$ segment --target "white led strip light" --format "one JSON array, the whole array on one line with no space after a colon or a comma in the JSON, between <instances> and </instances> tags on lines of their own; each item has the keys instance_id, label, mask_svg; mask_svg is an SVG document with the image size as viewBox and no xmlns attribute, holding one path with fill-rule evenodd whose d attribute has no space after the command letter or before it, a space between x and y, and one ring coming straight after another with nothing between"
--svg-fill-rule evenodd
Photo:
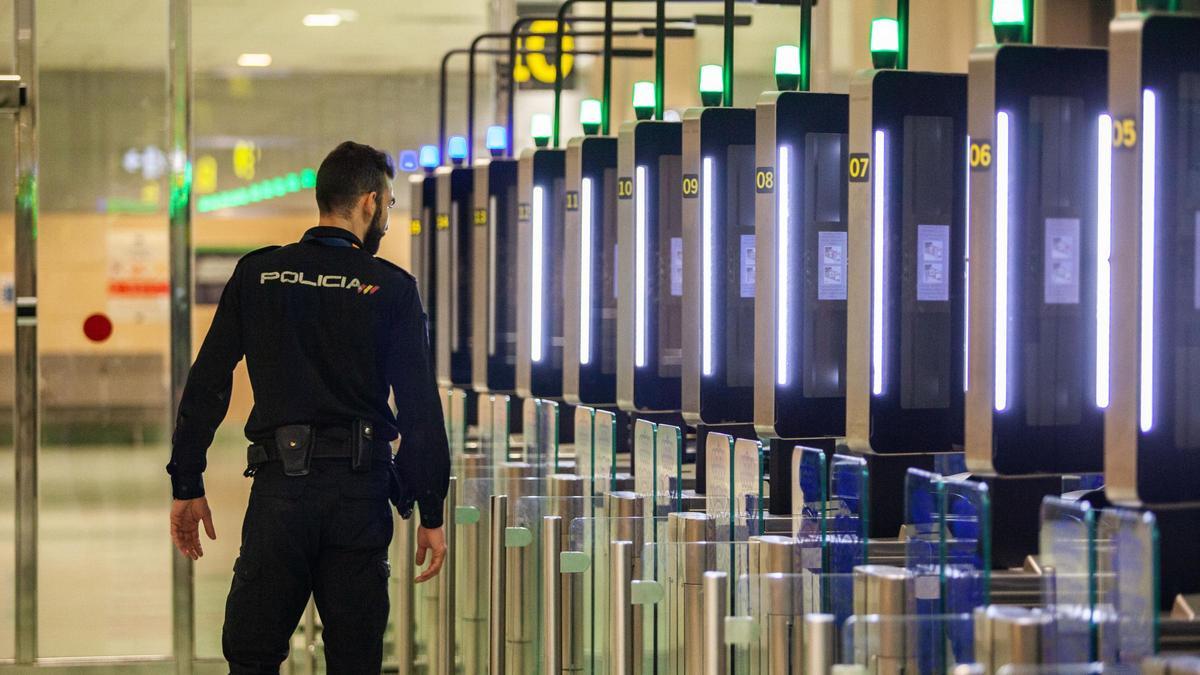
<instances>
[{"instance_id":1,"label":"white led strip light","mask_svg":"<svg viewBox=\"0 0 1200 675\"><path fill-rule=\"evenodd\" d=\"M1154 358L1155 248L1156 208L1156 160L1157 108L1156 93L1146 88L1143 93L1141 220L1141 246L1140 257L1141 267L1140 348L1139 372L1140 378L1140 403L1139 425L1142 432L1149 432L1153 425L1154 407Z\"/></svg>"},{"instance_id":2,"label":"white led strip light","mask_svg":"<svg viewBox=\"0 0 1200 675\"><path fill-rule=\"evenodd\" d=\"M1103 114L1098 117L1097 138L1098 145L1097 178L1097 300L1096 403L1099 408L1107 408L1109 404L1110 388L1109 374L1111 305L1111 230L1112 140L1113 128L1111 115Z\"/></svg>"},{"instance_id":3,"label":"white led strip light","mask_svg":"<svg viewBox=\"0 0 1200 675\"><path fill-rule=\"evenodd\" d=\"M1005 411L1008 406L1008 336L1007 332L1008 302L1009 242L1008 238L1009 218L1009 155L1010 133L1008 112L997 112L995 157L996 187L995 227L996 231L995 269L996 276L994 329L995 369L994 376L995 382L994 407L996 411Z\"/></svg>"},{"instance_id":4,"label":"white led strip light","mask_svg":"<svg viewBox=\"0 0 1200 675\"><path fill-rule=\"evenodd\" d=\"M965 212L964 219L964 249L965 253L964 264L964 306L963 310L964 326L963 377L964 393L969 389L969 336L970 328L969 311L970 283L969 279L970 261L970 197L971 151L971 140L969 134L966 139L966 179L964 197Z\"/></svg>"},{"instance_id":5,"label":"white led strip light","mask_svg":"<svg viewBox=\"0 0 1200 675\"><path fill-rule=\"evenodd\" d=\"M871 322L872 378L872 393L877 396L883 393L883 341L884 279L884 206L886 173L885 164L885 135L883 130L876 130L874 134L873 169L873 198L872 202L873 216L872 257L872 318Z\"/></svg>"},{"instance_id":6,"label":"white led strip light","mask_svg":"<svg viewBox=\"0 0 1200 675\"><path fill-rule=\"evenodd\" d=\"M532 200L531 313L531 361L540 362L543 357L543 272L544 210L543 206L544 190L542 186L534 186Z\"/></svg>"},{"instance_id":7,"label":"white led strip light","mask_svg":"<svg viewBox=\"0 0 1200 675\"><path fill-rule=\"evenodd\" d=\"M580 232L581 244L580 255L580 333L579 356L580 364L587 365L591 363L591 327L592 253L592 178L584 177L581 184L580 207L581 223Z\"/></svg>"},{"instance_id":8,"label":"white led strip light","mask_svg":"<svg viewBox=\"0 0 1200 675\"><path fill-rule=\"evenodd\" d=\"M790 167L791 147L781 145L778 149L777 168L777 260L776 269L777 281L776 312L777 330L776 341L777 363L777 385L787 386L789 366L788 362L790 321L789 272L790 228L791 222Z\"/></svg>"},{"instance_id":9,"label":"white led strip light","mask_svg":"<svg viewBox=\"0 0 1200 675\"><path fill-rule=\"evenodd\" d=\"M702 220L702 291L703 295L702 320L702 371L705 376L713 375L713 278L713 199L713 159L706 156L703 160L703 174L700 185L703 209Z\"/></svg>"},{"instance_id":10,"label":"white led strip light","mask_svg":"<svg viewBox=\"0 0 1200 675\"><path fill-rule=\"evenodd\" d=\"M647 169L643 166L637 166L635 173L636 182L634 195L635 203L635 290L634 294L635 304L635 366L645 367L647 359L647 297L647 231L646 177Z\"/></svg>"}]
</instances>

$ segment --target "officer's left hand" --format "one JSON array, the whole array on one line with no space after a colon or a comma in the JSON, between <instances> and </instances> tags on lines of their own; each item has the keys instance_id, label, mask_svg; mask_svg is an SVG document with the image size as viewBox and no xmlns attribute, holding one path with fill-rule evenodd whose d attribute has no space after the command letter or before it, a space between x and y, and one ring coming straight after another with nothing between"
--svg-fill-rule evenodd
<instances>
[{"instance_id":1,"label":"officer's left hand","mask_svg":"<svg viewBox=\"0 0 1200 675\"><path fill-rule=\"evenodd\" d=\"M172 541L181 553L193 560L198 560L203 554L199 533L199 525L202 521L209 540L216 540L216 535L211 513L205 496L188 500L173 499L170 517L170 530Z\"/></svg>"}]
</instances>

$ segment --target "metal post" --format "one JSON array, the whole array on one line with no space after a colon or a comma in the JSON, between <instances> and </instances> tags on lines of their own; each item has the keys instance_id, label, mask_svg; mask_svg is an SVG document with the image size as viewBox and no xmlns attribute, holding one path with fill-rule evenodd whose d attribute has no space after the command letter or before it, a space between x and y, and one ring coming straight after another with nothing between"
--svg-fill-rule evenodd
<instances>
[{"instance_id":1,"label":"metal post","mask_svg":"<svg viewBox=\"0 0 1200 675\"><path fill-rule=\"evenodd\" d=\"M395 653L398 664L412 664L416 657L414 642L414 618L415 590L413 581L414 575L414 544L415 518L405 519L394 518L397 524L395 532L395 581L397 585L395 627Z\"/></svg>"},{"instance_id":2,"label":"metal post","mask_svg":"<svg viewBox=\"0 0 1200 675\"><path fill-rule=\"evenodd\" d=\"M316 608L314 599L310 597L307 604L303 620L304 652L303 658L307 666L307 672L315 675L318 671L318 660L316 646Z\"/></svg>"},{"instance_id":3,"label":"metal post","mask_svg":"<svg viewBox=\"0 0 1200 675\"><path fill-rule=\"evenodd\" d=\"M563 610L560 580L560 562L562 527L562 518L558 516L544 516L542 524L542 585L543 605L546 613L543 619L543 674L548 675L561 675L563 660L563 655L561 647Z\"/></svg>"},{"instance_id":4,"label":"metal post","mask_svg":"<svg viewBox=\"0 0 1200 675\"><path fill-rule=\"evenodd\" d=\"M439 574L439 597L437 621L439 628L436 637L437 668L434 672L444 675L452 675L456 672L454 663L456 651L455 619L456 569L455 561L456 549L455 527L453 523L454 508L457 490L457 477L450 477L449 482L444 517L447 553L442 570Z\"/></svg>"},{"instance_id":5,"label":"metal post","mask_svg":"<svg viewBox=\"0 0 1200 675\"><path fill-rule=\"evenodd\" d=\"M655 106L654 119L661 121L664 117L665 95L665 0L656 0L655 27Z\"/></svg>"},{"instance_id":6,"label":"metal post","mask_svg":"<svg viewBox=\"0 0 1200 675\"><path fill-rule=\"evenodd\" d=\"M729 108L734 105L733 101L734 93L733 85L734 81L734 47L735 21L734 0L724 0L724 50L723 69L724 105Z\"/></svg>"},{"instance_id":7,"label":"metal post","mask_svg":"<svg viewBox=\"0 0 1200 675\"><path fill-rule=\"evenodd\" d=\"M560 143L561 109L561 99L564 71L563 63L565 56L563 46L565 39L565 22L567 12L576 0L566 0L558 7L556 22L556 41L554 49L557 55L555 61L555 74L553 105L553 135L551 147L558 148Z\"/></svg>"},{"instance_id":8,"label":"metal post","mask_svg":"<svg viewBox=\"0 0 1200 675\"><path fill-rule=\"evenodd\" d=\"M37 338L37 282L38 172L38 94L36 50L35 0L14 0L14 27L16 72L26 90L26 102L17 112L15 130L16 172L14 281L16 302L15 336L14 423L16 553L16 660L18 664L33 664L37 654L37 485L39 426Z\"/></svg>"},{"instance_id":9,"label":"metal post","mask_svg":"<svg viewBox=\"0 0 1200 675\"><path fill-rule=\"evenodd\" d=\"M438 149L440 157L445 158L447 154L446 141L447 126L446 122L448 70L449 62L452 56L467 52L462 49L452 49L445 52L440 62L439 83L438 126Z\"/></svg>"},{"instance_id":10,"label":"metal post","mask_svg":"<svg viewBox=\"0 0 1200 675\"><path fill-rule=\"evenodd\" d=\"M633 565L633 543L628 541L613 541L609 543L610 549L609 590L611 594L609 613L609 633L611 652L609 675L632 675L634 671L633 646L634 639L631 588Z\"/></svg>"},{"instance_id":11,"label":"metal post","mask_svg":"<svg viewBox=\"0 0 1200 675\"><path fill-rule=\"evenodd\" d=\"M836 660L835 650L836 617L831 614L809 614L804 617L803 662L803 672L809 675L829 675L833 664Z\"/></svg>"},{"instance_id":12,"label":"metal post","mask_svg":"<svg viewBox=\"0 0 1200 675\"><path fill-rule=\"evenodd\" d=\"M800 58L800 70L799 91L809 91L811 86L811 40L812 18L812 6L813 0L802 0L801 11L801 25L799 46Z\"/></svg>"},{"instance_id":13,"label":"metal post","mask_svg":"<svg viewBox=\"0 0 1200 675\"><path fill-rule=\"evenodd\" d=\"M604 0L604 27L602 73L602 134L606 135L610 133L612 74L612 55L613 41L612 37L613 23L613 0Z\"/></svg>"},{"instance_id":14,"label":"metal post","mask_svg":"<svg viewBox=\"0 0 1200 675\"><path fill-rule=\"evenodd\" d=\"M727 614L727 573L716 571L709 571L704 574L703 588L704 600L704 675L726 675L726 659L728 648L725 643L724 621Z\"/></svg>"},{"instance_id":15,"label":"metal post","mask_svg":"<svg viewBox=\"0 0 1200 675\"><path fill-rule=\"evenodd\" d=\"M491 552L489 589L490 601L490 634L489 675L505 675L505 584L506 580L504 538L507 523L508 497L504 495L493 495L490 500L491 518L490 543Z\"/></svg>"}]
</instances>

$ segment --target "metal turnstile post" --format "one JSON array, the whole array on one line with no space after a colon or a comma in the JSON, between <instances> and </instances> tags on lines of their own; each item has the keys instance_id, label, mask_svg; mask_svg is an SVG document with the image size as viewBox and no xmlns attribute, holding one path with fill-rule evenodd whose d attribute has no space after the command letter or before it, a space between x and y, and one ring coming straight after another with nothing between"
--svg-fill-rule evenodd
<instances>
[{"instance_id":1,"label":"metal turnstile post","mask_svg":"<svg viewBox=\"0 0 1200 675\"><path fill-rule=\"evenodd\" d=\"M537 602L539 583L536 572L536 563L540 554L529 546L505 546L501 549L505 559L505 631L501 637L505 642L506 672L523 675L535 672L538 655L537 644L539 628L537 620L541 610ZM500 468L508 498L506 528L520 525L518 510L522 498L534 496L538 467L531 463L505 463ZM540 523L526 523L533 528L540 527ZM501 537L508 537L503 531Z\"/></svg>"},{"instance_id":2,"label":"metal turnstile post","mask_svg":"<svg viewBox=\"0 0 1200 675\"><path fill-rule=\"evenodd\" d=\"M484 673L487 669L489 643L488 630L487 594L490 557L488 524L476 510L480 505L470 504L472 496L467 492L480 488L479 479L487 476L491 458L485 455L466 454L461 457L463 482L457 489L457 506L467 507L479 517L475 521L455 519L456 568L458 591L455 611L459 621L456 631L461 642L462 673Z\"/></svg>"},{"instance_id":3,"label":"metal turnstile post","mask_svg":"<svg viewBox=\"0 0 1200 675\"><path fill-rule=\"evenodd\" d=\"M606 496L607 512L613 524L610 530L610 540L631 542L631 580L642 578L642 564L641 555L645 540L645 528L654 526L644 521L645 497L637 493L625 491L613 491ZM640 670L642 659L643 642L639 639L632 642L631 649L634 673ZM641 611L631 614L632 634L638 636L642 635L644 619Z\"/></svg>"},{"instance_id":4,"label":"metal turnstile post","mask_svg":"<svg viewBox=\"0 0 1200 675\"><path fill-rule=\"evenodd\" d=\"M806 675L830 675L832 667L836 660L835 647L836 625L836 617L831 614L818 614L814 613L805 615L803 622L804 626L803 653L803 668L794 670L792 675L798 675L802 672Z\"/></svg>"},{"instance_id":5,"label":"metal turnstile post","mask_svg":"<svg viewBox=\"0 0 1200 675\"><path fill-rule=\"evenodd\" d=\"M559 654L561 658L560 673L577 673L585 670L584 651L584 574L559 574L560 610L556 616L550 615L551 622L558 625ZM575 475L557 474L550 477L550 495L555 498L552 507L553 513L561 518L558 552L571 550L571 525L586 515L584 495L585 479ZM558 560L556 556L555 564L557 570Z\"/></svg>"},{"instance_id":6,"label":"metal turnstile post","mask_svg":"<svg viewBox=\"0 0 1200 675\"><path fill-rule=\"evenodd\" d=\"M543 602L546 614L543 624L543 665L542 672L546 675L560 675L562 668L562 625L558 619L562 614L563 607L562 602L560 563L562 518L556 515L543 516L541 541L542 549L542 586Z\"/></svg>"},{"instance_id":7,"label":"metal turnstile post","mask_svg":"<svg viewBox=\"0 0 1200 675\"><path fill-rule=\"evenodd\" d=\"M504 537L507 526L508 497L504 495L492 495L490 502L492 520L490 530L490 568L489 591L490 600L489 615L490 636L489 675L505 675L505 624L506 614L505 607L506 561L504 545Z\"/></svg>"},{"instance_id":8,"label":"metal turnstile post","mask_svg":"<svg viewBox=\"0 0 1200 675\"><path fill-rule=\"evenodd\" d=\"M703 586L703 594L704 610L703 614L704 636L703 648L704 660L703 674L708 675L726 675L726 661L729 648L725 642L725 619L728 613L728 588L727 575L723 572L709 571L704 573Z\"/></svg>"},{"instance_id":9,"label":"metal turnstile post","mask_svg":"<svg viewBox=\"0 0 1200 675\"><path fill-rule=\"evenodd\" d=\"M796 539L776 535L750 536L750 592L756 596L755 605L762 608L762 628L756 642L756 648L750 651L750 672L771 675L788 675L795 669L798 674L802 658L803 623L799 620L802 605L798 594L800 590L791 575L796 566Z\"/></svg>"},{"instance_id":10,"label":"metal turnstile post","mask_svg":"<svg viewBox=\"0 0 1200 675\"><path fill-rule=\"evenodd\" d=\"M631 584L633 577L633 543L628 541L613 541L609 543L610 553L609 587L611 595L611 603L609 609L609 635L612 652L609 662L609 675L634 675L634 653L633 606L631 600Z\"/></svg>"},{"instance_id":11,"label":"metal turnstile post","mask_svg":"<svg viewBox=\"0 0 1200 675\"><path fill-rule=\"evenodd\" d=\"M909 622L903 618L915 614L914 574L905 568L879 565L862 565L854 568L854 598L855 614L863 619L859 626L860 633L855 636L856 662L866 665L869 671L875 675L895 675L917 672L916 658L908 646L912 644ZM878 616L878 623L865 618L869 616Z\"/></svg>"},{"instance_id":12,"label":"metal turnstile post","mask_svg":"<svg viewBox=\"0 0 1200 675\"><path fill-rule=\"evenodd\" d=\"M447 552L442 569L437 578L438 602L436 629L438 633L435 637L436 648L431 649L431 654L436 654L436 662L431 672L441 675L454 675L456 670L455 661L457 652L455 624L456 564L455 528L453 524L454 506L456 502L458 481L456 477L450 477L442 522L449 524L445 529Z\"/></svg>"},{"instance_id":13,"label":"metal turnstile post","mask_svg":"<svg viewBox=\"0 0 1200 675\"><path fill-rule=\"evenodd\" d=\"M703 610L703 586L704 574L711 565L710 555L711 547L700 544L713 539L713 518L703 513L681 512L668 515L668 556L683 556L668 573L676 575L667 579L667 589L671 596L671 606L676 609L668 619L671 634L668 638L670 647L668 657L671 662L670 673L697 673L703 670L703 652L696 647L704 641Z\"/></svg>"}]
</instances>

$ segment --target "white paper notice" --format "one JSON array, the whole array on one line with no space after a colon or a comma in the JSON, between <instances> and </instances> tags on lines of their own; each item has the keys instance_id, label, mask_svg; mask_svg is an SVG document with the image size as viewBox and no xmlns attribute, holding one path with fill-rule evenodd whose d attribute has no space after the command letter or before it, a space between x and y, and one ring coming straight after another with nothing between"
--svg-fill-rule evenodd
<instances>
[{"instance_id":1,"label":"white paper notice","mask_svg":"<svg viewBox=\"0 0 1200 675\"><path fill-rule=\"evenodd\" d=\"M918 301L949 301L949 279L950 227L945 225L923 225L918 225L917 242L917 277L916 292Z\"/></svg>"},{"instance_id":2,"label":"white paper notice","mask_svg":"<svg viewBox=\"0 0 1200 675\"><path fill-rule=\"evenodd\" d=\"M1045 227L1044 304L1079 304L1080 244L1080 220L1073 218L1047 218Z\"/></svg>"},{"instance_id":3,"label":"white paper notice","mask_svg":"<svg viewBox=\"0 0 1200 675\"><path fill-rule=\"evenodd\" d=\"M821 231L818 235L818 300L836 300L845 301L847 297L847 232Z\"/></svg>"}]
</instances>

